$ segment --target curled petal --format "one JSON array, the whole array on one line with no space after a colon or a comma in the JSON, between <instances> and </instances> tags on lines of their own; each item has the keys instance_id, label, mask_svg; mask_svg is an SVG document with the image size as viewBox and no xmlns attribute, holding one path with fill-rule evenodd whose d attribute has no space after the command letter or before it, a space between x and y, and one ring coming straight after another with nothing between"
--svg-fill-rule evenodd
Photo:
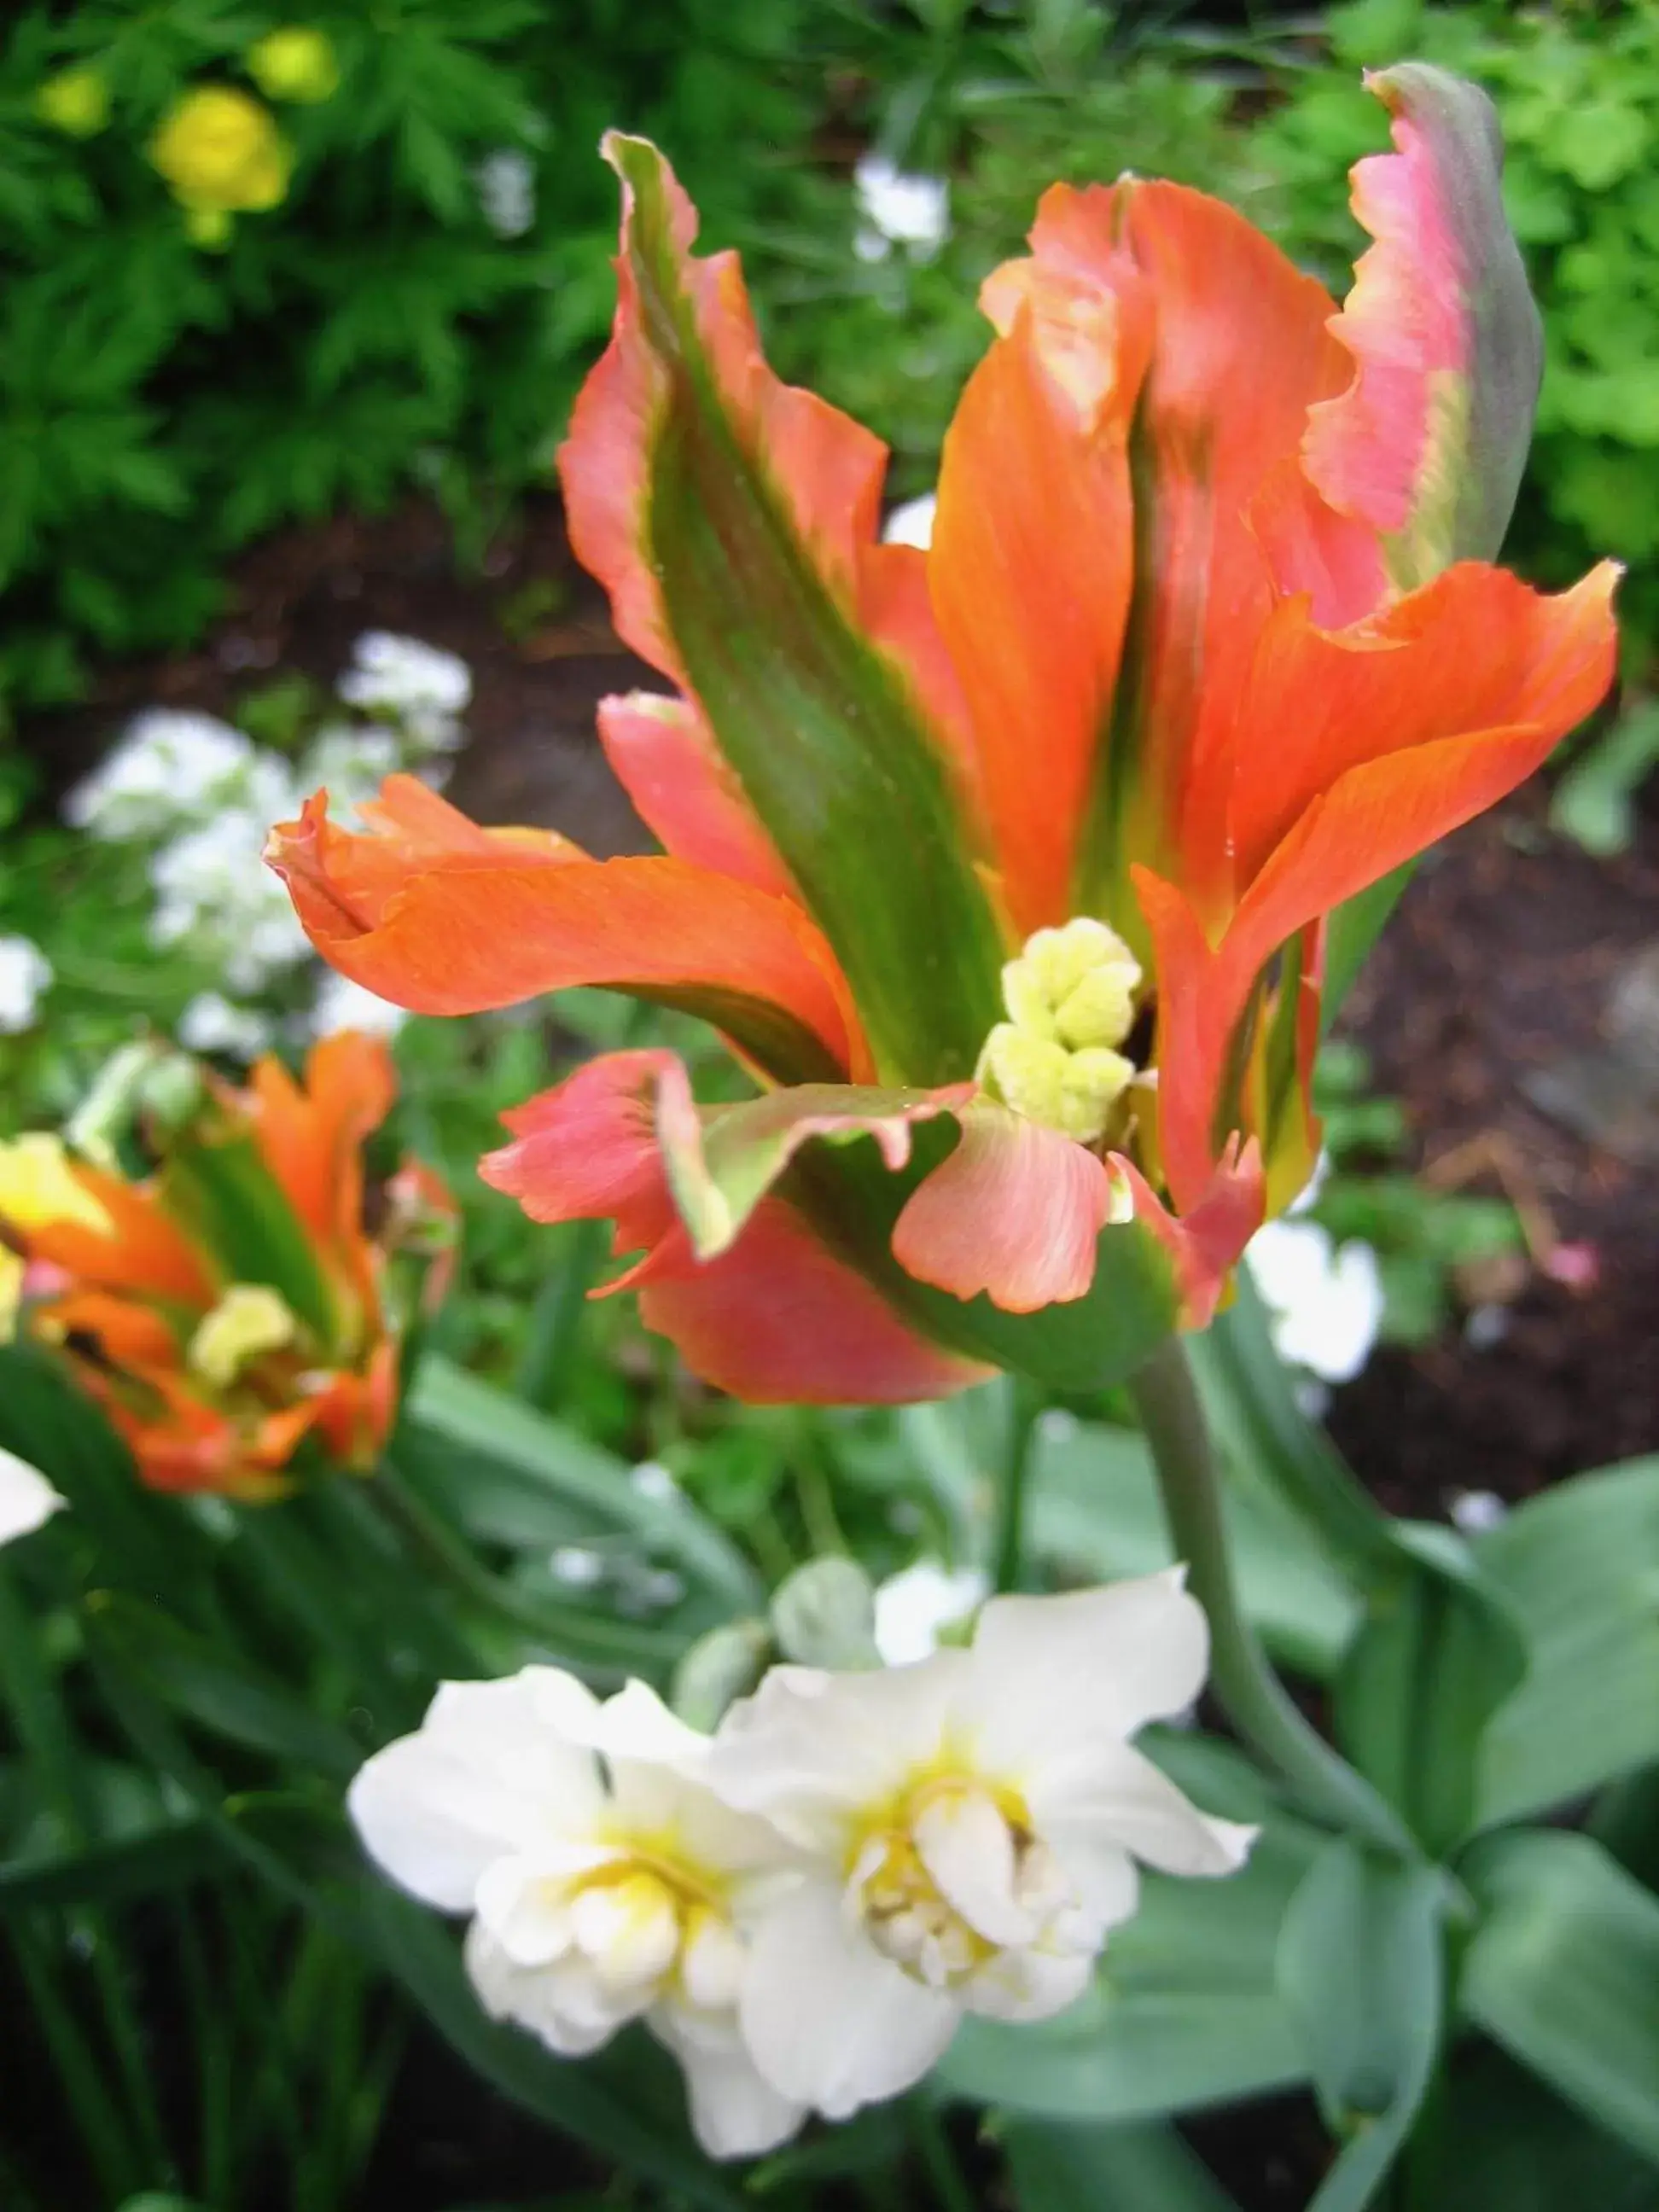
<instances>
[{"instance_id":1,"label":"curled petal","mask_svg":"<svg viewBox=\"0 0 1659 2212\"><path fill-rule=\"evenodd\" d=\"M1006 1313L1027 1313L1085 1297L1095 1276L1097 1237L1109 1219L1122 1218L1121 1184L1097 1157L1068 1138L1001 1107L978 1102L961 1113L962 1140L909 1198L894 1231L893 1253L911 1276L964 1300L983 1292Z\"/></svg>"},{"instance_id":2,"label":"curled petal","mask_svg":"<svg viewBox=\"0 0 1659 2212\"><path fill-rule=\"evenodd\" d=\"M1458 558L1495 558L1514 505L1526 459L1542 369L1542 329L1501 198L1502 144L1496 113L1485 92L1427 64L1408 63L1365 79L1390 112L1395 151L1360 161L1352 173L1353 213L1375 241L1358 264L1353 287L1332 331L1354 362L1347 389L1311 410L1304 451L1308 476L1337 509L1364 520L1389 539L1389 570L1402 588L1419 585Z\"/></svg>"},{"instance_id":3,"label":"curled petal","mask_svg":"<svg viewBox=\"0 0 1659 2212\"><path fill-rule=\"evenodd\" d=\"M641 817L671 855L782 896L794 895L787 871L694 705L685 700L639 692L599 701L597 727L607 759Z\"/></svg>"},{"instance_id":4,"label":"curled petal","mask_svg":"<svg viewBox=\"0 0 1659 2212\"><path fill-rule=\"evenodd\" d=\"M1202 1329L1213 1318L1234 1267L1264 1217L1266 1192L1260 1149L1254 1137L1245 1142L1237 1133L1228 1139L1212 1175L1194 1205L1178 1218L1167 1212L1132 1163L1121 1164L1133 1188L1135 1216L1166 1249L1172 1264L1177 1291L1179 1326L1187 1329Z\"/></svg>"},{"instance_id":5,"label":"curled petal","mask_svg":"<svg viewBox=\"0 0 1659 2212\"><path fill-rule=\"evenodd\" d=\"M307 1057L304 1085L298 1085L273 1056L258 1061L250 1075L258 1147L300 1220L321 1244L343 1250L362 1238L362 1173L361 1150L363 1141L386 1119L395 1097L396 1079L385 1042L347 1030L318 1042Z\"/></svg>"},{"instance_id":6,"label":"curled petal","mask_svg":"<svg viewBox=\"0 0 1659 2212\"><path fill-rule=\"evenodd\" d=\"M669 858L586 861L568 847L474 830L441 847L398 834L361 836L329 823L321 798L308 801L301 819L274 831L269 862L287 881L301 922L319 953L341 972L392 1001L429 1014L477 1012L577 984L607 984L703 1013L764 1065L796 1075L842 1073L861 1060L862 1049L846 988L819 932L792 902Z\"/></svg>"}]
</instances>

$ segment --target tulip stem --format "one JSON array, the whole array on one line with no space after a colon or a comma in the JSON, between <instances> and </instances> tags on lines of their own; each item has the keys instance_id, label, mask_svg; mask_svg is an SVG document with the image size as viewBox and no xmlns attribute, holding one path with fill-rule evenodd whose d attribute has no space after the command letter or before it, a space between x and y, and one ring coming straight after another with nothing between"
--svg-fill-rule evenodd
<instances>
[{"instance_id":1,"label":"tulip stem","mask_svg":"<svg viewBox=\"0 0 1659 2212\"><path fill-rule=\"evenodd\" d=\"M1189 1588L1207 1616L1211 1634L1211 1678L1215 1694L1239 1736L1274 1768L1310 1812L1338 1826L1358 1832L1391 1852L1416 1857L1417 1847L1405 1826L1382 1797L1307 1722L1275 1674L1243 1608L1233 1572L1215 1460L1185 1350L1173 1336L1144 1364L1131 1386L1156 1467L1175 1554L1187 1564Z\"/></svg>"},{"instance_id":2,"label":"tulip stem","mask_svg":"<svg viewBox=\"0 0 1659 2212\"><path fill-rule=\"evenodd\" d=\"M1025 1513L1036 1426L1042 1403L1034 1387L1018 1376L1009 1376L1006 1441L997 1503L997 1522L993 1560L993 1590L1006 1594L1019 1589L1023 1575Z\"/></svg>"}]
</instances>

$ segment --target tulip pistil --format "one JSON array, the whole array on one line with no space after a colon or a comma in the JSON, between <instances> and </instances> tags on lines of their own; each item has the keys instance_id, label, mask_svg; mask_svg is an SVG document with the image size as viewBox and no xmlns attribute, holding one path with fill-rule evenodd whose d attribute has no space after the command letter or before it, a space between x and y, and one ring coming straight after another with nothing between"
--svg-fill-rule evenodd
<instances>
[{"instance_id":1,"label":"tulip pistil","mask_svg":"<svg viewBox=\"0 0 1659 2212\"><path fill-rule=\"evenodd\" d=\"M976 1075L988 1094L1018 1113L1087 1145L1106 1137L1138 1069L1120 1048L1134 1025L1142 969L1127 945L1107 924L1081 915L1056 928L1040 928L1002 971L1002 993L1009 1019L994 1026L981 1049Z\"/></svg>"}]
</instances>

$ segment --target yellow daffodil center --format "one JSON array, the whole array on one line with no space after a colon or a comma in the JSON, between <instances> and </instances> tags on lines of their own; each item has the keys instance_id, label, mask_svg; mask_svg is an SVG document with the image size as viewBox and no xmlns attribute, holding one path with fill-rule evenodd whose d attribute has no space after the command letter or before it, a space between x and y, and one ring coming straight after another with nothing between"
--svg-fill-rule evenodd
<instances>
[{"instance_id":1,"label":"yellow daffodil center","mask_svg":"<svg viewBox=\"0 0 1659 2212\"><path fill-rule=\"evenodd\" d=\"M277 1293L267 1285L240 1284L232 1285L196 1328L188 1347L187 1364L192 1374L215 1388L228 1389L251 1362L270 1352L285 1348L295 1340L299 1326L296 1317Z\"/></svg>"},{"instance_id":2,"label":"yellow daffodil center","mask_svg":"<svg viewBox=\"0 0 1659 2212\"><path fill-rule=\"evenodd\" d=\"M1027 1117L1088 1145L1105 1137L1137 1069L1120 1049L1134 1024L1141 968L1126 944L1109 926L1091 917L1077 917L1060 927L1038 930L1002 971L1003 1000L1009 1018L993 1028L981 1050L976 1075L988 1094Z\"/></svg>"},{"instance_id":3,"label":"yellow daffodil center","mask_svg":"<svg viewBox=\"0 0 1659 2212\"><path fill-rule=\"evenodd\" d=\"M60 1139L51 1133L35 1132L0 1145L0 1223L24 1233L63 1221L105 1235L113 1234L112 1224L104 1207L79 1181Z\"/></svg>"},{"instance_id":4,"label":"yellow daffodil center","mask_svg":"<svg viewBox=\"0 0 1659 2212\"><path fill-rule=\"evenodd\" d=\"M1018 1795L966 1774L928 1777L872 1814L858 1835L846 1882L848 1912L861 1918L873 1946L925 1985L939 1990L957 1986L998 1960L1005 1950L1053 1942L1075 1901L1049 1850L1033 1834L1028 1813Z\"/></svg>"},{"instance_id":5,"label":"yellow daffodil center","mask_svg":"<svg viewBox=\"0 0 1659 2212\"><path fill-rule=\"evenodd\" d=\"M728 2008L737 2002L743 1960L742 1949L720 1882L653 1840L564 1884L561 1899L571 1948L588 1963L601 1985L615 1997L657 1991L673 1982L691 2007L712 2012Z\"/></svg>"}]
</instances>

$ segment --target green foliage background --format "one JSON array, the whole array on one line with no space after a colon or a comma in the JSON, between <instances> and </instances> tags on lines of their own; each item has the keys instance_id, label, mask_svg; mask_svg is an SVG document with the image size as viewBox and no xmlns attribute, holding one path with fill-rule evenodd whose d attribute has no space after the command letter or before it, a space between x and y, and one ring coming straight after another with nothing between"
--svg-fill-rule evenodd
<instances>
[{"instance_id":1,"label":"green foliage background","mask_svg":"<svg viewBox=\"0 0 1659 2212\"><path fill-rule=\"evenodd\" d=\"M1659 545L1659 406L1645 339L1659 296L1659 191L1650 155L1659 82L1659 15L1649 4L1357 0L1310 28L1255 9L1245 27L1215 29L1191 7L1041 0L397 0L378 9L319 4L299 19L331 40L342 76L331 99L275 111L296 164L283 204L237 220L223 251L198 248L146 151L163 116L191 87L249 84L249 49L292 15L246 0L92 0L67 11L37 2L15 17L0 57L0 580L7 606L0 684L25 704L72 696L89 656L182 644L212 617L234 549L287 519L381 505L410 483L437 495L476 553L517 490L544 478L573 392L601 341L610 311L615 191L592 149L608 124L648 132L669 149L702 208L707 238L742 248L776 361L876 426L896 448L896 491L927 483L960 380L983 343L973 296L982 273L1015 246L1044 183L1140 169L1219 191L1340 287L1359 238L1346 212L1342 171L1384 137L1381 110L1358 89L1358 68L1415 52L1478 76L1499 102L1510 148L1510 200L1544 307L1552 351L1530 489L1516 531L1520 558L1553 579L1605 550L1644 565ZM851 162L869 143L951 179L953 235L937 257L860 258ZM532 166L535 219L521 236L492 231L477 187L479 162L506 149ZM108 88L108 123L89 137L54 128L36 103L54 74L91 66ZM1659 619L1652 584L1638 574L1626 605L1642 642Z\"/></svg>"}]
</instances>

